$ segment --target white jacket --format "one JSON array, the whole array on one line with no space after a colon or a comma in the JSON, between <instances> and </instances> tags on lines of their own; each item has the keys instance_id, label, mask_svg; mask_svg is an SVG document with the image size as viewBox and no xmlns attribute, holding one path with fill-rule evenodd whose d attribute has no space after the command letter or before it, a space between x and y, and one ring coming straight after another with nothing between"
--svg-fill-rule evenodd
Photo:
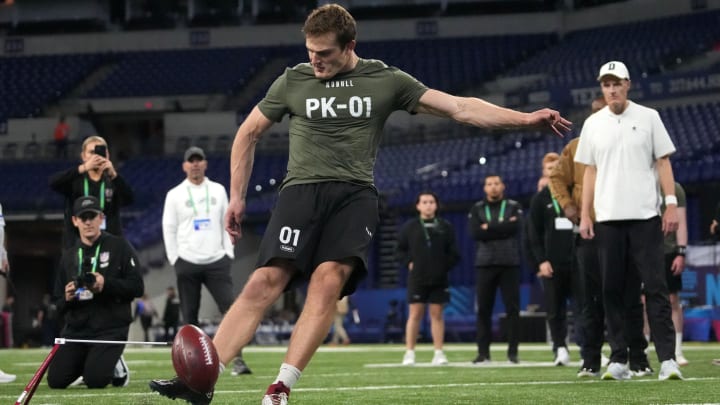
<instances>
[{"instance_id":1,"label":"white jacket","mask_svg":"<svg viewBox=\"0 0 720 405\"><path fill-rule=\"evenodd\" d=\"M227 255L230 259L234 259L234 249L229 237L223 226L224 217L228 204L228 198L224 186L210 180L206 177L201 184L195 185L186 179L167 193L165 201L162 220L163 234L167 258L173 266L179 257L188 262L195 264L208 264L219 260Z\"/></svg>"}]
</instances>

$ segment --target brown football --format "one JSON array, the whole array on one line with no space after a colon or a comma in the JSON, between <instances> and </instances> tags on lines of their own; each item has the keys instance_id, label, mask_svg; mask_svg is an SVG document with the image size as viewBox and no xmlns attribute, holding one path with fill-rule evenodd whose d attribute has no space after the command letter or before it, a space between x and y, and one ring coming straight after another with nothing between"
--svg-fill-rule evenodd
<instances>
[{"instance_id":1,"label":"brown football","mask_svg":"<svg viewBox=\"0 0 720 405\"><path fill-rule=\"evenodd\" d=\"M174 339L172 349L172 359L174 368L179 379L191 389L202 394L212 392L219 375L219 360L217 352L209 336L196 326L192 325L184 325L179 330Z\"/></svg>"}]
</instances>

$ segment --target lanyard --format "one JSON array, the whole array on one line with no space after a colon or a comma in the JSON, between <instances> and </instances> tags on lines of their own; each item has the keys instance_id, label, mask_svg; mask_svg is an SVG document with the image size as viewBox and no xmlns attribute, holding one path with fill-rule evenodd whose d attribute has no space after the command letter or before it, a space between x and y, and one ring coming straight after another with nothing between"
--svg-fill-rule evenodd
<instances>
[{"instance_id":1,"label":"lanyard","mask_svg":"<svg viewBox=\"0 0 720 405\"><path fill-rule=\"evenodd\" d=\"M100 207L104 212L105 200L105 182L101 179L100 192L99 199L100 203ZM84 179L84 196L89 196L89 184L87 176Z\"/></svg>"},{"instance_id":2,"label":"lanyard","mask_svg":"<svg viewBox=\"0 0 720 405\"><path fill-rule=\"evenodd\" d=\"M191 205L193 209L194 215L196 218L198 214L196 206L194 202L190 187L188 185L187 189ZM209 215L209 196L208 185L206 182L205 186L206 198L206 215Z\"/></svg>"},{"instance_id":3,"label":"lanyard","mask_svg":"<svg viewBox=\"0 0 720 405\"><path fill-rule=\"evenodd\" d=\"M502 222L504 221L504 217L506 206L506 200L502 200L501 206L498 218L498 222ZM485 211L487 222L490 223L492 219L491 220L491 215L489 205L485 203Z\"/></svg>"},{"instance_id":4,"label":"lanyard","mask_svg":"<svg viewBox=\"0 0 720 405\"><path fill-rule=\"evenodd\" d=\"M558 216L561 216L561 213L558 202L557 201L554 197L551 197L553 206L555 211Z\"/></svg>"},{"instance_id":5,"label":"lanyard","mask_svg":"<svg viewBox=\"0 0 720 405\"><path fill-rule=\"evenodd\" d=\"M422 217L418 217L421 224L421 228L423 231L426 242L429 248L432 244L430 236L426 228L425 222L423 221ZM436 227L438 226L438 222L437 218L433 218L433 223L435 228Z\"/></svg>"},{"instance_id":6,"label":"lanyard","mask_svg":"<svg viewBox=\"0 0 720 405\"><path fill-rule=\"evenodd\" d=\"M92 260L92 268L91 272L94 273L96 270L101 243L100 245L99 243L95 250L95 254ZM81 275L82 273L83 253L82 248L78 248L78 275Z\"/></svg>"}]
</instances>

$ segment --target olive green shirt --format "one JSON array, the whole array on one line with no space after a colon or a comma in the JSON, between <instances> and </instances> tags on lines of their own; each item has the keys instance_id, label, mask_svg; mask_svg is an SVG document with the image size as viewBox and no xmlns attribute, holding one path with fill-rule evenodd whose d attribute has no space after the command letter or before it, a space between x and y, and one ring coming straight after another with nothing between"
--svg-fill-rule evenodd
<instances>
[{"instance_id":1,"label":"olive green shirt","mask_svg":"<svg viewBox=\"0 0 720 405\"><path fill-rule=\"evenodd\" d=\"M304 63L288 69L272 84L265 97L258 105L260 111L271 121L280 121L285 114L290 115L289 136L289 158L286 176L281 187L299 184L336 181L373 185L373 169L384 124L391 113L397 110L414 111L420 98L429 88L403 71L376 60L360 59L352 71L341 73L328 80L317 79L309 63Z\"/></svg>"},{"instance_id":2,"label":"olive green shirt","mask_svg":"<svg viewBox=\"0 0 720 405\"><path fill-rule=\"evenodd\" d=\"M664 241L664 253L668 254L676 252L677 243L676 234L674 231L665 236ZM686 199L686 195L684 190L679 183L675 182L675 195L678 201L678 208L687 206ZM661 207L661 213L664 214L666 207L664 200L664 194L661 189L662 200Z\"/></svg>"}]
</instances>

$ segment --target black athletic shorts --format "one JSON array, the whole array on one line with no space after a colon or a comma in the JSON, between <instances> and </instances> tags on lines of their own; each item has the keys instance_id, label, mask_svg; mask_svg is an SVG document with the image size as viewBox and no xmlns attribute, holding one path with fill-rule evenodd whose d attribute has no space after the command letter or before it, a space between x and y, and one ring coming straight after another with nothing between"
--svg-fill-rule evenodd
<instances>
[{"instance_id":1,"label":"black athletic shorts","mask_svg":"<svg viewBox=\"0 0 720 405\"><path fill-rule=\"evenodd\" d=\"M665 255L665 262L666 280L668 288L669 293L676 293L682 290L682 274L678 276L674 275L671 270L672 264L676 256L673 252Z\"/></svg>"},{"instance_id":2,"label":"black athletic shorts","mask_svg":"<svg viewBox=\"0 0 720 405\"><path fill-rule=\"evenodd\" d=\"M275 258L291 259L299 271L288 285L287 289L293 288L300 282L307 281L317 266L324 262L350 260L354 262L353 271L341 294L348 295L355 291L358 284L367 274L367 258L372 239L379 221L378 210L378 196L375 187L342 182L323 182L289 186L281 190L260 246L257 267L263 267Z\"/></svg>"},{"instance_id":3,"label":"black athletic shorts","mask_svg":"<svg viewBox=\"0 0 720 405\"><path fill-rule=\"evenodd\" d=\"M415 285L409 282L407 290L407 300L409 304L418 303L447 304L450 300L450 296L449 287L445 285Z\"/></svg>"}]
</instances>

